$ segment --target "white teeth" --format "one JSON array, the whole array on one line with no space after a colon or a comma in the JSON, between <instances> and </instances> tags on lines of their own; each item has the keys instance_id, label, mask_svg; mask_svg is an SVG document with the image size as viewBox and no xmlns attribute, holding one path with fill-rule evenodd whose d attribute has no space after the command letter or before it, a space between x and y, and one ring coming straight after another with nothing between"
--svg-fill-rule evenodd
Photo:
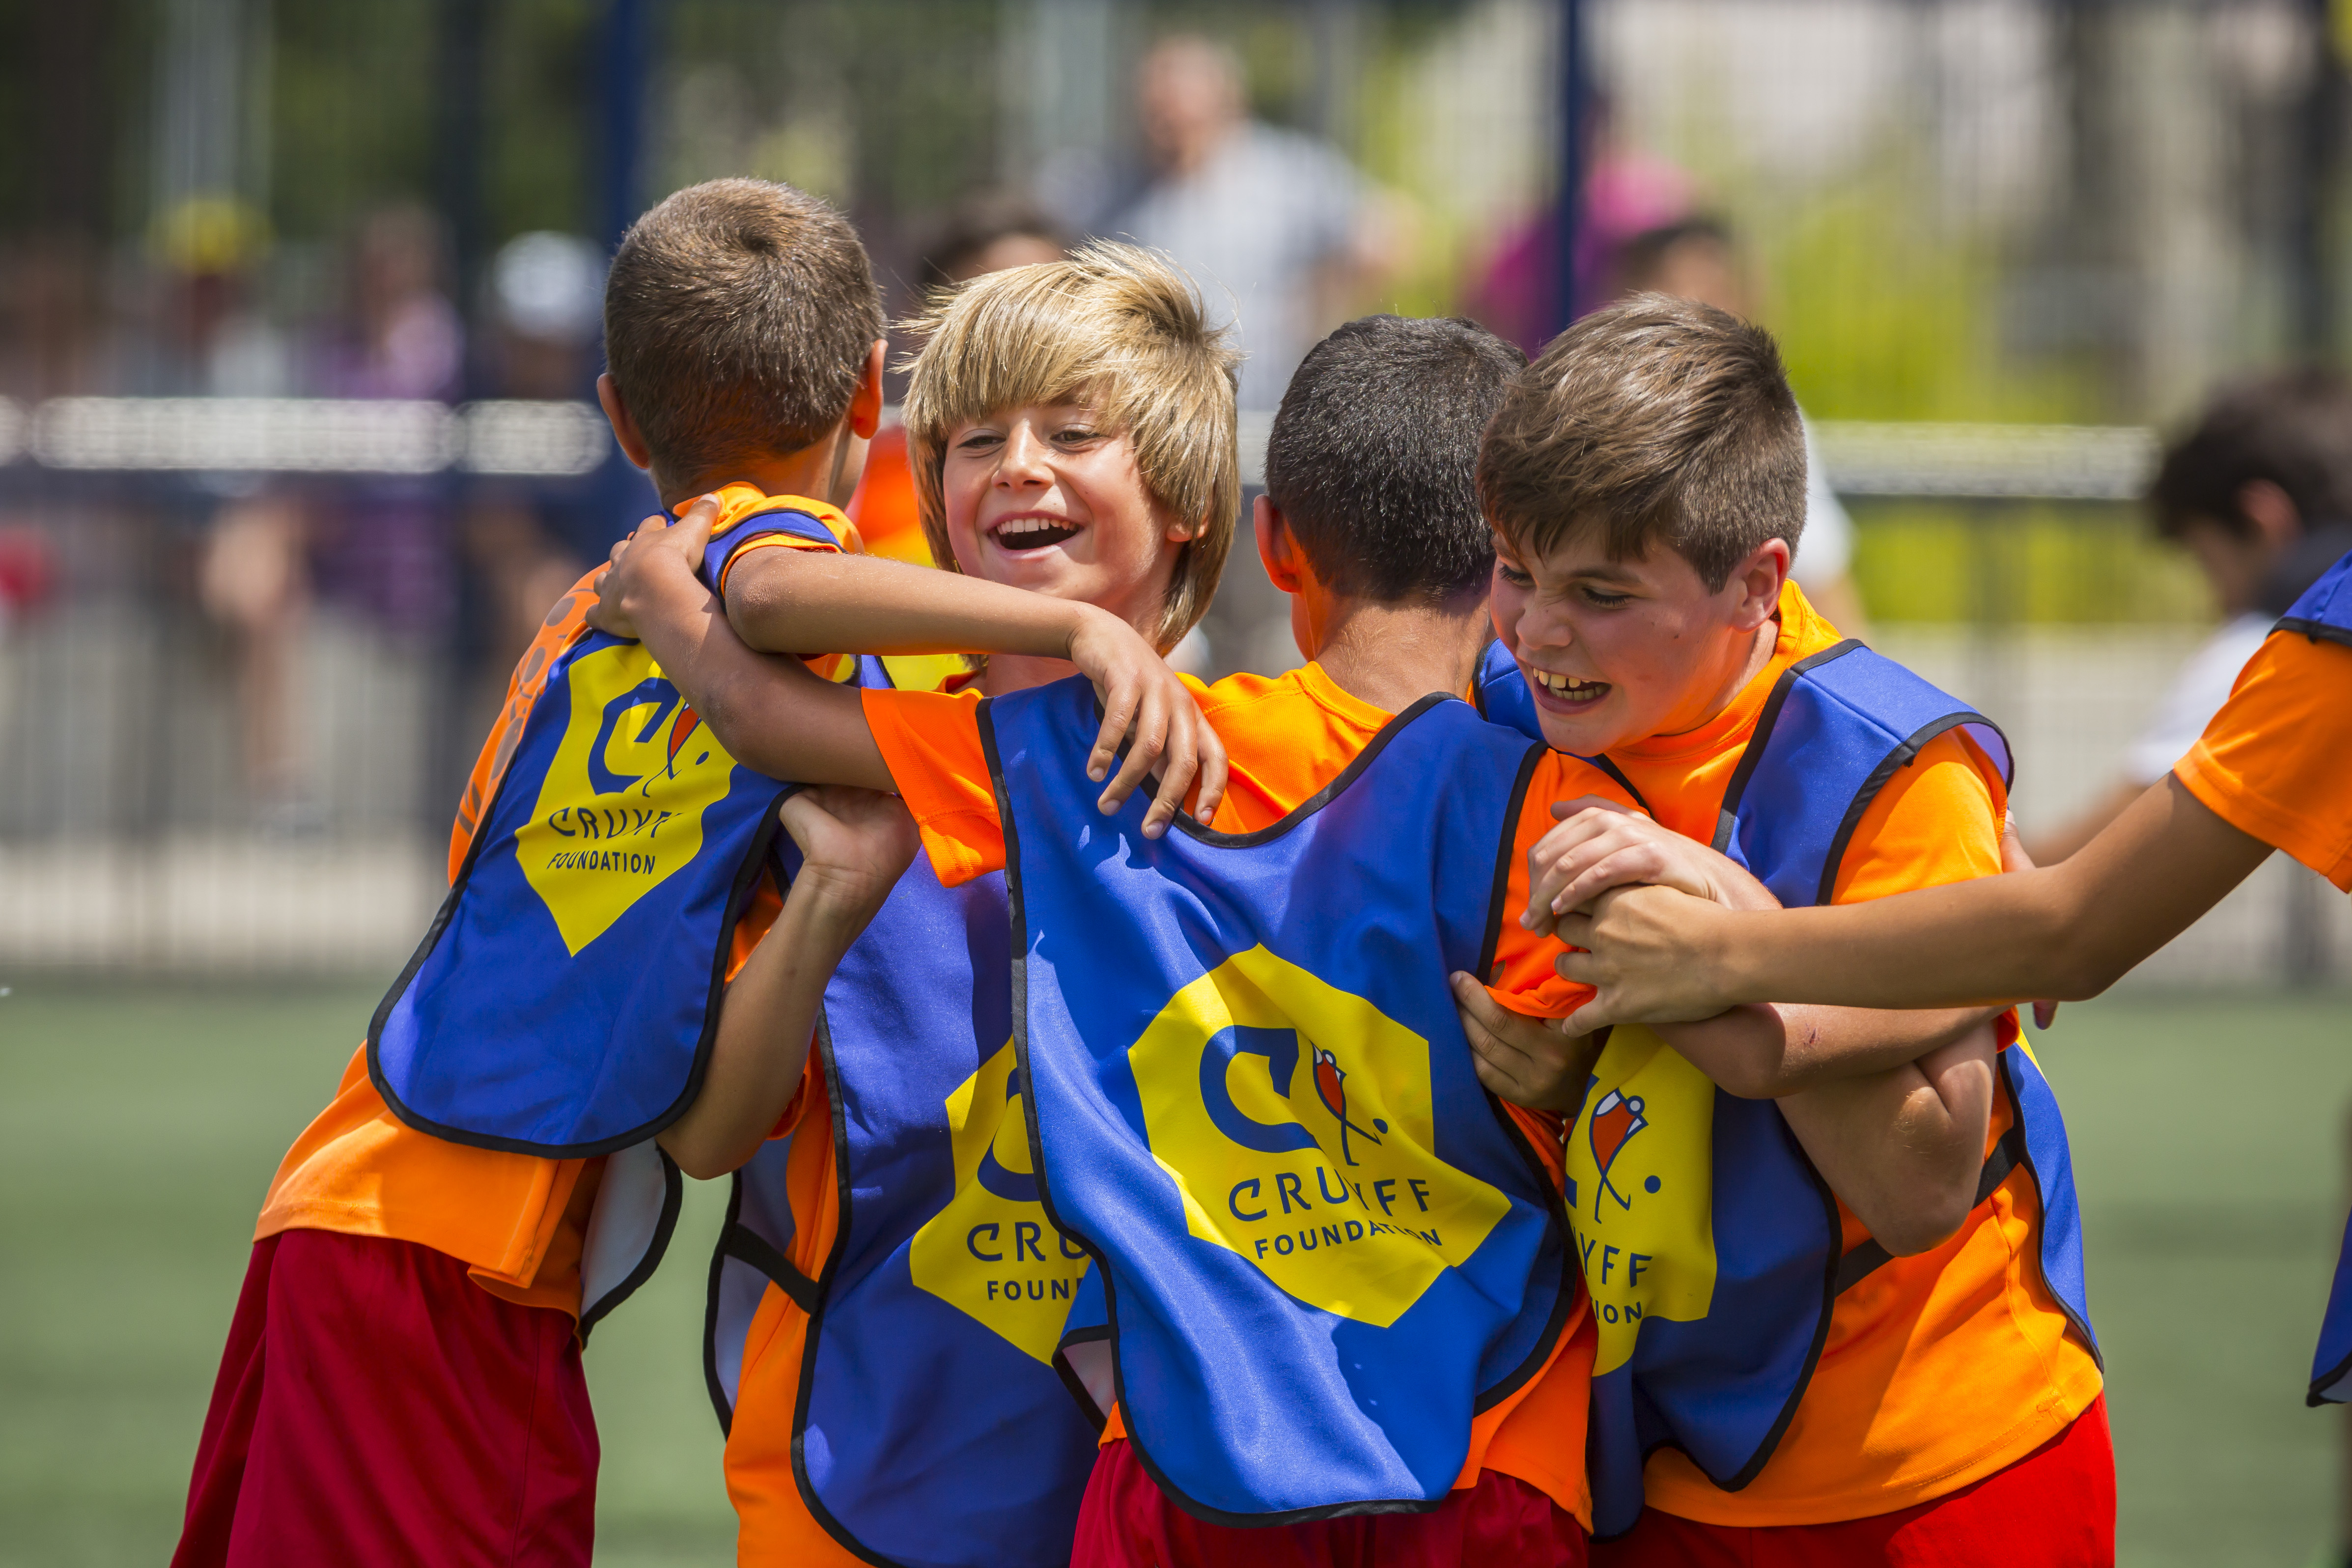
<instances>
[{"instance_id":1,"label":"white teeth","mask_svg":"<svg viewBox=\"0 0 2352 1568\"><path fill-rule=\"evenodd\" d=\"M1017 518L1001 524L997 531L1002 537L1045 531L1067 528L1068 524L1041 518Z\"/></svg>"}]
</instances>

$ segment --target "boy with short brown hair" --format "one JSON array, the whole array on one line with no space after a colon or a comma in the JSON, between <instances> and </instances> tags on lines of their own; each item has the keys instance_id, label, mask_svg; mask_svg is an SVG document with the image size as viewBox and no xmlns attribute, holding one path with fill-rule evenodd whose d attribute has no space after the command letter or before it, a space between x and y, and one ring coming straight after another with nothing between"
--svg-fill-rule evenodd
<instances>
[{"instance_id":1,"label":"boy with short brown hair","mask_svg":"<svg viewBox=\"0 0 2352 1568\"><path fill-rule=\"evenodd\" d=\"M1878 1563L1943 1550L1971 1557L1989 1538L2019 1563L2081 1563L2112 1552L2113 1478L2054 1103L2004 1014L1999 1058L1990 1062L1965 1037L1983 1013L1892 1014L1782 1009L1764 1047L1688 1055L1729 1092L1692 1098L1688 1065L1619 1029L1602 1056L1568 1142L1580 1248L1603 1325L1591 1446L1601 1532L1625 1530L1625 1498L1645 1495L1647 1511L1595 1561ZM1663 881L1695 891L1714 875L1706 843L1746 867L1783 903L1848 902L2000 871L2007 749L1988 723L1822 622L1786 574L1803 514L1804 456L1795 406L1769 335L1710 307L1643 295L1571 326L1517 381L1487 435L1478 474L1498 544L1494 616L1547 742L1616 773L1649 815L1577 806L1536 852L1528 921L1545 930L1576 901L1618 881ZM1839 1074L1908 1064L1919 1109L1987 1158L1975 1202L1947 1238L1874 1237L1812 1179L1761 1097L1839 1088ZM1762 1348L1739 1323L1783 1331ZM1743 1382L1727 1368L1776 1367Z\"/></svg>"}]
</instances>

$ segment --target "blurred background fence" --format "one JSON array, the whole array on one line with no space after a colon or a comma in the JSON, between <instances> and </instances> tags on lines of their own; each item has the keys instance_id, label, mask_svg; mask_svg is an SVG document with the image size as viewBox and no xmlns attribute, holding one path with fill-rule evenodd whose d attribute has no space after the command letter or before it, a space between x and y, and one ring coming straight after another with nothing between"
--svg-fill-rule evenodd
<instances>
[{"instance_id":1,"label":"blurred background fence","mask_svg":"<svg viewBox=\"0 0 2352 1568\"><path fill-rule=\"evenodd\" d=\"M630 215L678 184L729 173L785 179L835 200L858 222L898 310L977 198L1021 204L1066 237L1123 233L1170 246L1242 322L1256 440L1286 364L1316 332L1365 309L1470 314L1530 348L1626 283L1644 237L1698 224L1726 289L1779 334L1853 539L1845 585L1874 643L1986 708L2020 742L2020 823L2047 832L2114 784L2126 748L2216 615L2195 564L2153 535L2141 501L2165 431L2234 375L2290 362L2342 359L2344 10L2317 0L1483 0L1465 3L1143 4L1143 0L90 0L0 9L0 968L388 973L437 902L449 810L510 665L547 604L654 500L612 448L592 405L603 259ZM1291 171L1265 198L1299 286L1278 297L1249 246L1171 241L1166 196L1189 130L1165 80L1137 76L1171 32L1200 36L1242 86L1233 117ZM2143 982L2319 981L2352 971L2352 918L2303 872L2275 864L2141 974ZM1291 657L1252 563L1237 563L1202 662L1269 668Z\"/></svg>"}]
</instances>

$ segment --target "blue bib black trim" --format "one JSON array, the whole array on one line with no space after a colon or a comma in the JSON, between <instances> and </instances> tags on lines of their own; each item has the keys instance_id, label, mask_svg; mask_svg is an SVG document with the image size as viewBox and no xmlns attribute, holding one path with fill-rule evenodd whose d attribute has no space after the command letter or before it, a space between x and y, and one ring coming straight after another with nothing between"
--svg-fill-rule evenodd
<instances>
[{"instance_id":1,"label":"blue bib black trim","mask_svg":"<svg viewBox=\"0 0 2352 1568\"><path fill-rule=\"evenodd\" d=\"M1600 1332L1588 1452L1597 1537L1622 1534L1640 1515L1645 1458L1661 1446L1681 1448L1718 1488L1738 1491L1761 1473L1799 1405L1826 1338L1837 1296L1890 1259L1874 1240L1844 1253L1836 1202L1774 1105L1724 1094L1646 1029L1620 1027L1608 1044L1568 1143L1570 1219ZM1828 902L1853 832L1886 782L1939 734L1964 730L2006 784L2011 751L1996 726L1899 666L1849 640L1795 663L1779 678L1726 792L1713 846L1750 870L1789 908ZM2039 1067L2022 1042L2000 1055L2014 1121L1979 1177L1979 1205L2021 1164L2031 1170L2041 1195L2042 1276L2095 1358L2083 1284L2079 1219L2062 1119ZM1516 668L1489 671L1495 712L1528 700Z\"/></svg>"},{"instance_id":2,"label":"blue bib black trim","mask_svg":"<svg viewBox=\"0 0 2352 1568\"><path fill-rule=\"evenodd\" d=\"M2326 639L2352 646L2352 553L2347 553L2332 566L2292 605L2274 630L2297 633L2315 640Z\"/></svg>"},{"instance_id":3,"label":"blue bib black trim","mask_svg":"<svg viewBox=\"0 0 2352 1568\"><path fill-rule=\"evenodd\" d=\"M1395 718L1328 787L1276 823L1249 834L1218 835L1184 819L1162 839L1141 837L1142 797L1106 819L1083 769L1099 721L1091 686L1076 679L990 700L981 718L1008 845L1016 963L1014 1021L1044 1197L1055 1223L1094 1254L1105 1300L1073 1315L1076 1333L1108 1331L1114 1384L1137 1455L1159 1485L1198 1518L1251 1526L1438 1506L1465 1462L1473 1416L1542 1368L1575 1300L1551 1184L1515 1125L1477 1083L1446 979L1451 971L1486 972L1496 942L1522 799L1542 751L1453 700L1431 697Z\"/></svg>"},{"instance_id":4,"label":"blue bib black trim","mask_svg":"<svg viewBox=\"0 0 2352 1568\"><path fill-rule=\"evenodd\" d=\"M809 1312L793 1428L794 1477L811 1513L846 1548L870 1562L930 1568L1055 1568L1067 1562L1080 1500L1096 1456L1097 1429L1067 1388L1053 1358L1087 1256L1047 1220L1037 1193L1012 1036L1009 917L1003 874L946 889L920 854L828 983L818 1040L832 1121L770 1143L740 1171L712 1269L705 1369L722 1427L731 1426L746 1333L771 1282ZM813 1281L789 1263L793 1225L786 1184L792 1142L831 1135L840 1210L835 1245ZM879 660L861 660L862 684L887 684ZM799 861L787 840L782 850L787 879Z\"/></svg>"}]
</instances>

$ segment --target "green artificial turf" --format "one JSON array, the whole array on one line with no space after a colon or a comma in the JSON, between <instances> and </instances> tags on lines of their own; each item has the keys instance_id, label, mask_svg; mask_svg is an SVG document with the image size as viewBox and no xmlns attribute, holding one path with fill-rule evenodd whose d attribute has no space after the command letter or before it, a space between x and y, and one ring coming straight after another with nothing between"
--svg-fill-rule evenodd
<instances>
[{"instance_id":1,"label":"green artificial turf","mask_svg":"<svg viewBox=\"0 0 2352 1568\"><path fill-rule=\"evenodd\" d=\"M190 1459L246 1258L251 1218L279 1152L331 1091L375 998L366 988L262 991L20 984L0 1002L0 1568L151 1568L169 1556ZM2122 1499L2122 1561L2134 1565L2271 1564L2304 1568L2331 1538L2338 1413L2305 1411L2300 1400L2341 1214L2343 1121L2352 1090L2352 1005L2344 998L2141 996L2068 1008L2039 1048L2068 1112L2085 1217L2093 1309L2107 1351ZM718 1472L719 1440L701 1384L698 1342L704 1269L724 1190L693 1184L668 1268L600 1331L587 1356L604 1446L599 1560L617 1565L730 1563L733 1526Z\"/></svg>"}]
</instances>

